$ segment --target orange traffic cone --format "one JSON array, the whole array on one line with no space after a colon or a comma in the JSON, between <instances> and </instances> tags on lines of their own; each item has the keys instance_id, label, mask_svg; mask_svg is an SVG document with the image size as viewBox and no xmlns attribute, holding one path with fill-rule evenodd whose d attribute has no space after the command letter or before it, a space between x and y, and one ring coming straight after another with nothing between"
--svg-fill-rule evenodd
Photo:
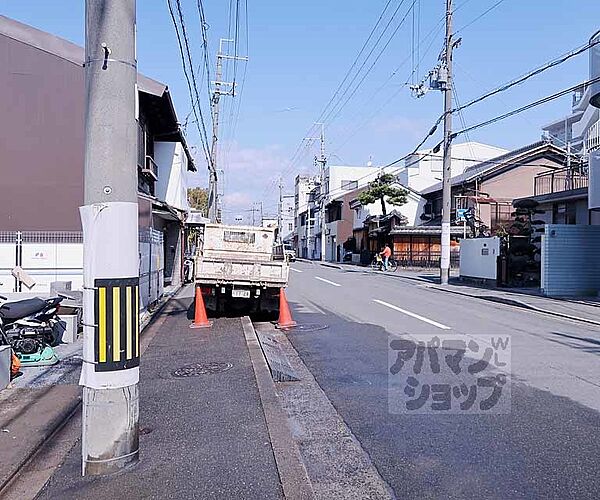
<instances>
[{"instance_id":1,"label":"orange traffic cone","mask_svg":"<svg viewBox=\"0 0 600 500\"><path fill-rule=\"evenodd\" d=\"M280 288L280 305L279 318L277 323L277 327L281 329L291 328L296 326L297 324L292 318L291 312L286 298L285 293L283 288Z\"/></svg>"},{"instance_id":2,"label":"orange traffic cone","mask_svg":"<svg viewBox=\"0 0 600 500\"><path fill-rule=\"evenodd\" d=\"M194 322L190 326L190 328L207 328L212 326L212 322L208 320L206 311L200 287L195 287L195 315Z\"/></svg>"}]
</instances>

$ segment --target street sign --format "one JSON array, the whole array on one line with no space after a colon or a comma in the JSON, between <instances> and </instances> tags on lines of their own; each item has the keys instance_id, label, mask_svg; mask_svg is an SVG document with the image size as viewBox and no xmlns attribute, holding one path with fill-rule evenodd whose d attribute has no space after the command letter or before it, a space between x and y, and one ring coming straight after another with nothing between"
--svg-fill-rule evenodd
<instances>
[{"instance_id":1,"label":"street sign","mask_svg":"<svg viewBox=\"0 0 600 500\"><path fill-rule=\"evenodd\" d=\"M459 221L464 221L466 220L465 215L468 210L469 209L464 208L462 209L457 209L456 212L456 220Z\"/></svg>"}]
</instances>

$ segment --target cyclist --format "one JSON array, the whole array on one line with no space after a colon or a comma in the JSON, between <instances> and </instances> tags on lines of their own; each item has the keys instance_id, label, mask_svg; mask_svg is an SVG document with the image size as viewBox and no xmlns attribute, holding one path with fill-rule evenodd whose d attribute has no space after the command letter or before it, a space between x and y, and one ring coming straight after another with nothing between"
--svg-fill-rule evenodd
<instances>
[{"instance_id":1,"label":"cyclist","mask_svg":"<svg viewBox=\"0 0 600 500\"><path fill-rule=\"evenodd\" d=\"M380 253L383 259L383 270L386 271L388 270L389 259L391 256L392 252L388 244L387 243Z\"/></svg>"}]
</instances>

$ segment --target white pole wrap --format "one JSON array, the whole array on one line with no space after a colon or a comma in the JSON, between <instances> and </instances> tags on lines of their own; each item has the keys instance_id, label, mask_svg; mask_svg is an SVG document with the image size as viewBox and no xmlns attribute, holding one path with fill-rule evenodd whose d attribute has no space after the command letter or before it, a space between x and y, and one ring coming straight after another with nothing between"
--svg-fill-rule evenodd
<instances>
[{"instance_id":1,"label":"white pole wrap","mask_svg":"<svg viewBox=\"0 0 600 500\"><path fill-rule=\"evenodd\" d=\"M138 229L138 204L129 202L107 202L80 207L84 242L84 276L83 315L84 331L83 364L79 385L96 389L109 389L125 387L139 383L139 270ZM135 234L135 244L123 245L123 240L131 240Z\"/></svg>"}]
</instances>

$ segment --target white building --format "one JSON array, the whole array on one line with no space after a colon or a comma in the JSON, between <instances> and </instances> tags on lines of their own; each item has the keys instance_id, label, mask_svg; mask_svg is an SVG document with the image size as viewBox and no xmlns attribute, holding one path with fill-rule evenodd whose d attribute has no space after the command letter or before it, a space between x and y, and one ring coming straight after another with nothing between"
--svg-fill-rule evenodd
<instances>
[{"instance_id":1,"label":"white building","mask_svg":"<svg viewBox=\"0 0 600 500\"><path fill-rule=\"evenodd\" d=\"M376 178L381 169L370 166L340 166L332 165L325 168L325 184L321 186L319 177L297 176L296 181L296 216L295 239L298 256L311 259L321 259L321 203L327 204L334 199L338 199L347 193L367 184Z\"/></svg>"},{"instance_id":2,"label":"white building","mask_svg":"<svg viewBox=\"0 0 600 500\"><path fill-rule=\"evenodd\" d=\"M405 160L405 166L398 173L398 180L402 185L419 192L441 181L443 173L443 157L441 151L434 153L432 148L419 151ZM508 153L508 150L476 142L452 144L452 152L451 171L452 177L463 173L468 166Z\"/></svg>"},{"instance_id":3,"label":"white building","mask_svg":"<svg viewBox=\"0 0 600 500\"><path fill-rule=\"evenodd\" d=\"M287 243L292 241L294 236L295 204L294 195L284 195L282 199L281 208L281 230L282 232L281 237L283 242Z\"/></svg>"},{"instance_id":4,"label":"white building","mask_svg":"<svg viewBox=\"0 0 600 500\"><path fill-rule=\"evenodd\" d=\"M298 175L295 179L294 216L295 222L293 236L293 243L298 257L305 258L313 258L309 251L309 240L315 237L310 226L314 225L314 206L309 206L309 201L314 194L314 190L317 185L317 178L306 175ZM314 241L310 243L314 246Z\"/></svg>"}]
</instances>

